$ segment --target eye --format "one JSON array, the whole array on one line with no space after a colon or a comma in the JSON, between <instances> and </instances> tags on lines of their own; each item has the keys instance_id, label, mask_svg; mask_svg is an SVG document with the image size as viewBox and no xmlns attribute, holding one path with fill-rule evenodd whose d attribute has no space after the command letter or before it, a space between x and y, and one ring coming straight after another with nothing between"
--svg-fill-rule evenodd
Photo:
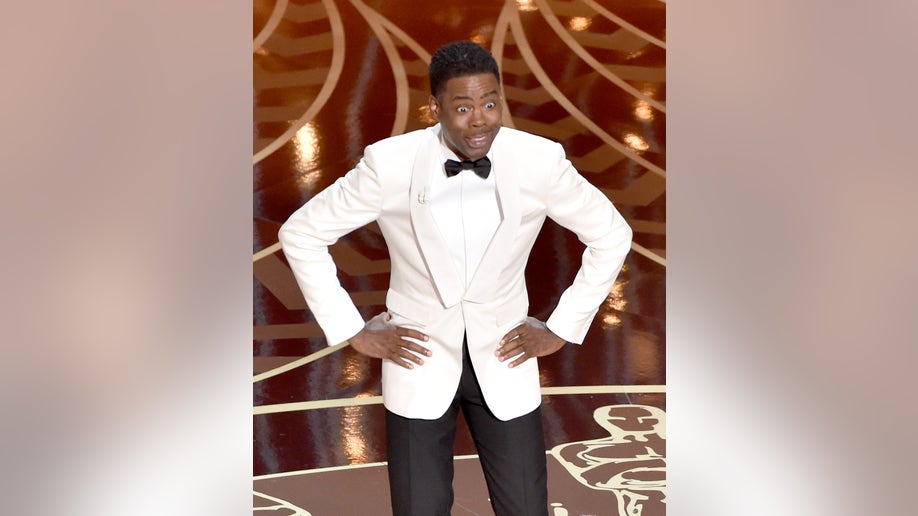
<instances>
[{"instance_id":1,"label":"eye","mask_svg":"<svg viewBox=\"0 0 918 516\"><path fill-rule=\"evenodd\" d=\"M467 113L469 110L470 109L466 106L461 106L457 108L457 111L460 113Z\"/></svg>"},{"instance_id":2,"label":"eye","mask_svg":"<svg viewBox=\"0 0 918 516\"><path fill-rule=\"evenodd\" d=\"M494 102L490 102L485 105L486 110L487 109L493 109L496 107L496 103Z\"/></svg>"}]
</instances>

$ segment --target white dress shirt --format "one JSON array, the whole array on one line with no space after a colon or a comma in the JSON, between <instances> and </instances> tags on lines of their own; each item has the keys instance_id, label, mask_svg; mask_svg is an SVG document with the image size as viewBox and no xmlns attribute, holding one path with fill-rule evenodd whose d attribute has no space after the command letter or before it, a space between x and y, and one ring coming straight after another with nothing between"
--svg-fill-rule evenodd
<instances>
[{"instance_id":1,"label":"white dress shirt","mask_svg":"<svg viewBox=\"0 0 918 516\"><path fill-rule=\"evenodd\" d=\"M449 247L451 257L459 276L467 288L470 283L487 248L490 243L501 220L497 198L494 169L485 180L470 170L464 170L452 177L447 177L442 165L447 159L462 161L441 140L442 161L439 170L434 171L431 187L430 209L438 229Z\"/></svg>"}]
</instances>

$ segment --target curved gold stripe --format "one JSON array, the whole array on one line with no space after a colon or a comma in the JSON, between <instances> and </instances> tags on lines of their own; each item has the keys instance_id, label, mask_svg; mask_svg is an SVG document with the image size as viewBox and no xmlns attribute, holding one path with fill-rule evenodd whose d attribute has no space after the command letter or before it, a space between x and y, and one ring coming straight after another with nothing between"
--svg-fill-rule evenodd
<instances>
[{"instance_id":1,"label":"curved gold stripe","mask_svg":"<svg viewBox=\"0 0 918 516\"><path fill-rule=\"evenodd\" d=\"M399 40L426 63L430 64L431 54L393 22L376 11L366 7L382 28ZM405 85L404 90L406 105L407 109L398 111L399 115L404 112L405 120L400 130L396 130L397 124L393 124L393 128L392 135L400 134L404 132L407 126L407 119L410 115L410 107L408 104L410 101L410 88L407 82L407 72L405 71L401 56L396 53L395 58L398 62L398 69L402 71ZM392 58L387 54L391 62ZM398 77L396 81L398 88Z\"/></svg>"},{"instance_id":2,"label":"curved gold stripe","mask_svg":"<svg viewBox=\"0 0 918 516\"><path fill-rule=\"evenodd\" d=\"M278 242L257 252L253 256L253 263L281 249L281 244Z\"/></svg>"},{"instance_id":3,"label":"curved gold stripe","mask_svg":"<svg viewBox=\"0 0 918 516\"><path fill-rule=\"evenodd\" d=\"M633 242L632 241L631 247L634 251L665 267L666 267L666 260L662 257L642 246Z\"/></svg>"},{"instance_id":4,"label":"curved gold stripe","mask_svg":"<svg viewBox=\"0 0 918 516\"><path fill-rule=\"evenodd\" d=\"M666 385L599 385L597 386L567 386L543 387L541 391L543 395L579 395L602 394L621 394L625 393L629 394L646 393L666 393Z\"/></svg>"},{"instance_id":5,"label":"curved gold stripe","mask_svg":"<svg viewBox=\"0 0 918 516\"><path fill-rule=\"evenodd\" d=\"M665 113L665 105L659 101L648 96L632 86L605 67L579 44L564 27L552 11L546 0L535 0L543 16L554 31L572 51L593 68L598 73L627 92L634 96L638 97L657 109Z\"/></svg>"},{"instance_id":6,"label":"curved gold stripe","mask_svg":"<svg viewBox=\"0 0 918 516\"><path fill-rule=\"evenodd\" d=\"M264 480L294 476L317 474L344 470L361 469L376 467L383 467L387 466L387 461L358 464L351 464L339 466L334 466L305 470L299 470L276 473L253 476L253 480ZM453 460L462 460L477 459L479 454L471 454L467 455L455 455ZM548 450L546 454L550 453Z\"/></svg>"},{"instance_id":7,"label":"curved gold stripe","mask_svg":"<svg viewBox=\"0 0 918 516\"><path fill-rule=\"evenodd\" d=\"M537 78L539 82L562 107L588 129L605 142L629 158L661 176L666 177L665 170L633 152L630 148L618 141L607 133L576 107L570 100L565 97L541 67L526 39L524 31L518 13L514 13L510 20L511 30L521 54L529 66L531 71Z\"/></svg>"},{"instance_id":8,"label":"curved gold stripe","mask_svg":"<svg viewBox=\"0 0 918 516\"><path fill-rule=\"evenodd\" d=\"M259 415L307 410L348 407L357 406L383 404L382 396L374 396L370 397L352 398L322 400L299 402L264 405L255 406L253 409L253 415Z\"/></svg>"},{"instance_id":9,"label":"curved gold stripe","mask_svg":"<svg viewBox=\"0 0 918 516\"><path fill-rule=\"evenodd\" d=\"M506 43L506 39L512 13L516 9L516 5L513 0L507 0L496 21L491 52L496 62L500 64L503 58L503 50ZM502 89L501 94L501 101L503 105L502 125L515 128L508 104ZM503 86L503 80L500 85Z\"/></svg>"},{"instance_id":10,"label":"curved gold stripe","mask_svg":"<svg viewBox=\"0 0 918 516\"><path fill-rule=\"evenodd\" d=\"M417 55L423 59L426 63L430 63L431 55L425 49L394 23L377 12L373 11L378 18L378 22L387 30L399 39Z\"/></svg>"},{"instance_id":11,"label":"curved gold stripe","mask_svg":"<svg viewBox=\"0 0 918 516\"><path fill-rule=\"evenodd\" d=\"M343 22L333 0L321 0L327 10L332 31L333 47L332 61L327 78L322 88L314 101L303 115L298 119L280 136L254 155L252 164L256 164L288 142L300 129L314 117L327 101L336 86L341 74L343 67L345 47Z\"/></svg>"},{"instance_id":12,"label":"curved gold stripe","mask_svg":"<svg viewBox=\"0 0 918 516\"><path fill-rule=\"evenodd\" d=\"M286 500L278 498L253 490L253 495L272 501L279 504L284 508L290 509L295 512L290 516L311 516L311 513L304 509L293 504ZM276 510L278 507L263 508L253 507L253 511L266 510Z\"/></svg>"},{"instance_id":13,"label":"curved gold stripe","mask_svg":"<svg viewBox=\"0 0 918 516\"><path fill-rule=\"evenodd\" d=\"M382 404L382 396L369 396L369 397L334 399L253 406L253 415L259 415L289 412L304 410L308 410ZM578 395L601 394L615 394L666 393L666 385L601 385L599 386L571 386L543 387L541 391L543 395Z\"/></svg>"},{"instance_id":14,"label":"curved gold stripe","mask_svg":"<svg viewBox=\"0 0 918 516\"><path fill-rule=\"evenodd\" d=\"M663 49L667 48L665 42L655 37L631 24L622 18L614 14L603 7L593 0L583 0L584 4L601 14L604 17L610 20L636 35Z\"/></svg>"},{"instance_id":15,"label":"curved gold stripe","mask_svg":"<svg viewBox=\"0 0 918 516\"><path fill-rule=\"evenodd\" d=\"M270 16L264 27L254 39L253 44L253 50L259 49L276 29L280 22L288 4L288 0L277 0Z\"/></svg>"},{"instance_id":16,"label":"curved gold stripe","mask_svg":"<svg viewBox=\"0 0 918 516\"><path fill-rule=\"evenodd\" d=\"M295 360L276 368L261 373L253 377L253 383L264 380L291 370L333 353L347 346L350 342L346 341L345 342L332 346L327 347L319 351L302 358Z\"/></svg>"},{"instance_id":17,"label":"curved gold stripe","mask_svg":"<svg viewBox=\"0 0 918 516\"><path fill-rule=\"evenodd\" d=\"M396 92L396 115L392 128L391 135L403 134L407 126L409 98L409 91L406 70L397 49L390 35L380 21L383 17L377 12L367 6L359 0L350 0L351 4L360 12L376 35L383 48L392 69Z\"/></svg>"},{"instance_id":18,"label":"curved gold stripe","mask_svg":"<svg viewBox=\"0 0 918 516\"><path fill-rule=\"evenodd\" d=\"M315 474L354 469L360 469L376 467L386 467L387 461L382 462L355 464L351 464L339 466L335 466L305 470L299 470L253 476L253 480L264 480L294 476Z\"/></svg>"}]
</instances>

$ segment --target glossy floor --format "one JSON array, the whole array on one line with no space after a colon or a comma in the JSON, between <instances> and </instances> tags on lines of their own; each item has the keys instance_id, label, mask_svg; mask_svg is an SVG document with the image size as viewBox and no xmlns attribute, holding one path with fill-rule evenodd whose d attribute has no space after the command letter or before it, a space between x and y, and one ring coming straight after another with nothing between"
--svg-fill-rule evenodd
<instances>
[{"instance_id":1,"label":"glossy floor","mask_svg":"<svg viewBox=\"0 0 918 516\"><path fill-rule=\"evenodd\" d=\"M254 0L254 237L254 504L256 513L315 515L389 515L378 361L361 356L345 344L329 348L305 304L276 240L278 227L296 208L353 167L369 142L429 125L424 109L428 97L426 66L434 49L451 40L472 39L492 51L502 70L506 124L560 141L581 173L610 197L635 231L634 245L622 272L581 347L571 345L540 361L552 514L657 515L665 512L665 3L655 0L392 2L365 3L358 0ZM390 262L376 224L350 233L332 248L341 280L366 318L383 311ZM542 230L527 268L531 315L544 320L577 270L583 247L573 235L549 221ZM491 514L484 483L470 437L463 425L456 440L456 514Z\"/></svg>"}]
</instances>

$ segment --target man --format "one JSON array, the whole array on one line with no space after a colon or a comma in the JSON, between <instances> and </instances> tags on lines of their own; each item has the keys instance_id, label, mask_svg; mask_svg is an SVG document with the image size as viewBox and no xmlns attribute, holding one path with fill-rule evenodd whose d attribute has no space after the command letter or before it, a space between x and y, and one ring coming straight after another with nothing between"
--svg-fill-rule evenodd
<instances>
[{"instance_id":1,"label":"man","mask_svg":"<svg viewBox=\"0 0 918 516\"><path fill-rule=\"evenodd\" d=\"M430 60L430 112L439 124L369 145L357 166L294 213L279 231L280 241L309 306L331 345L348 340L356 351L382 360L382 383L387 425L387 448L392 505L395 515L448 515L453 502L453 447L458 411L463 410L480 457L496 515L547 515L546 462L540 411L541 395L536 357L552 354L567 342L581 343L598 308L607 296L630 248L631 230L606 197L577 173L557 142L501 126L502 104L498 66L490 53L472 42L460 41L442 46ZM379 224L391 257L390 287L386 299L387 311L366 323L338 281L328 247L345 234L374 220ZM546 216L576 233L586 247L579 272L545 324L527 317L528 299L524 275L527 259Z\"/></svg>"}]
</instances>

